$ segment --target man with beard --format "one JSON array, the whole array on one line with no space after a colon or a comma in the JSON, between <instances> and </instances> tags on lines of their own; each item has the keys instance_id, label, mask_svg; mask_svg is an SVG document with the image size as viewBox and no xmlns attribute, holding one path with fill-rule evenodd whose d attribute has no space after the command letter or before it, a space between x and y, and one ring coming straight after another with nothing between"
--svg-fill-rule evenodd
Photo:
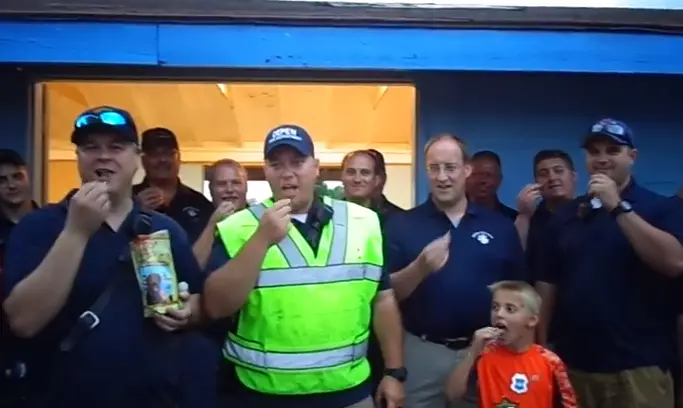
<instances>
[{"instance_id":1,"label":"man with beard","mask_svg":"<svg viewBox=\"0 0 683 408\"><path fill-rule=\"evenodd\" d=\"M145 408L164 406L187 407L212 405L213 389L184 374L186 367L180 364L185 352L184 344L191 332L171 333L198 323L202 317L200 295L187 293L202 289L202 277L185 233L176 222L156 212L147 212L132 197L132 182L139 158L138 135L134 121L128 112L112 107L99 107L84 112L75 121L71 139L76 146L77 165L83 185L70 193L63 201L31 212L16 226L8 243L3 278L4 309L13 333L26 341L27 349L39 364L31 366L32 378L29 384L30 406L38 408L57 407ZM182 306L148 319L144 318L141 293L131 258L130 244L137 236L163 230L168 231L170 249L178 279L188 284L179 286Z\"/></svg>"},{"instance_id":2,"label":"man with beard","mask_svg":"<svg viewBox=\"0 0 683 408\"><path fill-rule=\"evenodd\" d=\"M387 276L382 274L382 240L378 217L370 210L349 202L315 196L315 186L319 173L319 162L314 155L314 143L305 129L294 125L284 125L269 131L264 146L264 173L273 192L273 198L238 212L218 224L219 235L224 245L225 264L210 274L205 286L206 311L215 318L225 318L238 313L236 323L225 338L224 355L234 366L233 372L241 407L320 408L372 408L370 369L366 356L371 317L385 358L386 369L378 390L378 398L391 408L401 408L403 400L402 333L399 311Z\"/></svg>"},{"instance_id":3,"label":"man with beard","mask_svg":"<svg viewBox=\"0 0 683 408\"><path fill-rule=\"evenodd\" d=\"M472 172L467 180L466 189L468 198L470 201L490 210L499 212L514 221L517 216L517 211L503 204L499 199L497 194L503 179L501 161L499 155L489 150L476 152L471 159Z\"/></svg>"},{"instance_id":4,"label":"man with beard","mask_svg":"<svg viewBox=\"0 0 683 408\"><path fill-rule=\"evenodd\" d=\"M552 215L558 208L572 200L575 196L576 175L572 159L566 152L559 150L542 150L535 155L533 161L533 168L535 184L529 184L522 189L517 198L519 213L515 222L523 244L526 248L527 259L531 270L538 259L540 249L545 238L544 230L550 220Z\"/></svg>"},{"instance_id":5,"label":"man with beard","mask_svg":"<svg viewBox=\"0 0 683 408\"><path fill-rule=\"evenodd\" d=\"M427 142L424 152L431 194L426 202L390 220L385 231L386 243L386 270L391 273L391 283L401 304L406 332L405 359L410 374L406 383L406 408L443 408L445 403L444 388L448 375L467 354L467 349L476 330L489 324L491 297L488 286L500 280L525 280L524 255L514 223L501 213L481 207L469 201L465 193L465 183L472 170L464 141L450 134L441 134ZM455 405L459 408L475 407L474 401Z\"/></svg>"},{"instance_id":6,"label":"man with beard","mask_svg":"<svg viewBox=\"0 0 683 408\"><path fill-rule=\"evenodd\" d=\"M539 339L544 340L551 317L558 320L554 345L556 352L566 362L581 408L612 408L627 406L635 408L671 408L675 405L671 372L676 359L677 288L674 279L683 273L683 210L672 199L657 194L639 185L630 173L637 155L632 132L623 122L605 118L591 127L582 144L590 177L587 195L578 198L558 210L547 228L538 288L543 300Z\"/></svg>"},{"instance_id":7,"label":"man with beard","mask_svg":"<svg viewBox=\"0 0 683 408\"><path fill-rule=\"evenodd\" d=\"M207 225L194 245L193 250L202 269L209 272L219 268L222 264L222 258L220 254L223 249L220 240L216 240L216 225L225 218L235 212L241 211L247 207L247 185L248 179L246 169L237 161L230 159L222 159L212 164L207 172L211 197L215 209Z\"/></svg>"},{"instance_id":8,"label":"man with beard","mask_svg":"<svg viewBox=\"0 0 683 408\"><path fill-rule=\"evenodd\" d=\"M143 131L141 144L142 152L142 164L145 171L145 177L143 181L133 187L133 191L145 208L163 213L178 222L188 235L190 242L194 242L199 236L207 224L214 210L210 202L200 193L183 184L179 178L181 161L178 141L175 135L171 130L164 128L154 128Z\"/></svg>"},{"instance_id":9,"label":"man with beard","mask_svg":"<svg viewBox=\"0 0 683 408\"><path fill-rule=\"evenodd\" d=\"M26 163L18 153L9 149L0 149L0 275L2 274L3 262L6 243L12 231L21 218L37 207L36 203L31 200L31 184ZM19 353L16 340L9 331L4 313L1 311L0 321L0 407L12 407L20 402L23 382L26 371L26 365Z\"/></svg>"}]
</instances>

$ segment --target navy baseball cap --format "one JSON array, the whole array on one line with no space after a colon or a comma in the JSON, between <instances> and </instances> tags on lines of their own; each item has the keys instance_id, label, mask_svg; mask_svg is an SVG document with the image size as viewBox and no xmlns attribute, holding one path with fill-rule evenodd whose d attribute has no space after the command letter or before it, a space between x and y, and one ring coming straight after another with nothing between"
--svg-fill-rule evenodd
<instances>
[{"instance_id":1,"label":"navy baseball cap","mask_svg":"<svg viewBox=\"0 0 683 408\"><path fill-rule=\"evenodd\" d=\"M634 136L632 130L623 122L607 118L599 121L592 126L582 142L582 148L586 147L589 141L597 137L607 137L613 140L616 144L623 145L633 148L635 147L634 142Z\"/></svg>"},{"instance_id":2,"label":"navy baseball cap","mask_svg":"<svg viewBox=\"0 0 683 408\"><path fill-rule=\"evenodd\" d=\"M136 125L130 113L122 109L109 106L100 106L85 111L78 116L75 120L71 138L72 143L78 145L83 143L91 133L105 132L119 135L123 141L138 144L138 133Z\"/></svg>"},{"instance_id":3,"label":"navy baseball cap","mask_svg":"<svg viewBox=\"0 0 683 408\"><path fill-rule=\"evenodd\" d=\"M12 166L22 167L26 166L26 162L19 153L14 150L5 148L0 148L0 165L14 165Z\"/></svg>"},{"instance_id":4,"label":"navy baseball cap","mask_svg":"<svg viewBox=\"0 0 683 408\"><path fill-rule=\"evenodd\" d=\"M264 157L268 157L275 148L283 146L288 146L293 148L298 151L301 155L313 157L314 155L314 146L312 138L306 130L299 126L295 125L281 125L268 132L264 146Z\"/></svg>"},{"instance_id":5,"label":"navy baseball cap","mask_svg":"<svg viewBox=\"0 0 683 408\"><path fill-rule=\"evenodd\" d=\"M155 149L160 148L175 150L179 150L179 144L176 135L170 129L159 127L144 130L141 137L141 150L144 152L149 152Z\"/></svg>"}]
</instances>

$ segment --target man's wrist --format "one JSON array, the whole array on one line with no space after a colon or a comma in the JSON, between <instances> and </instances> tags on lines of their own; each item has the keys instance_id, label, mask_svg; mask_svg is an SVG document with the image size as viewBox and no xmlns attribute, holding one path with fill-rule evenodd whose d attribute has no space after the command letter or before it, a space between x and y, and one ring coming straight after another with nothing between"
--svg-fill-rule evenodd
<instances>
[{"instance_id":1,"label":"man's wrist","mask_svg":"<svg viewBox=\"0 0 683 408\"><path fill-rule=\"evenodd\" d=\"M405 382L407 378L408 373L406 368L401 366L402 367L390 368L385 368L383 373L384 375L395 379L401 382Z\"/></svg>"}]
</instances>

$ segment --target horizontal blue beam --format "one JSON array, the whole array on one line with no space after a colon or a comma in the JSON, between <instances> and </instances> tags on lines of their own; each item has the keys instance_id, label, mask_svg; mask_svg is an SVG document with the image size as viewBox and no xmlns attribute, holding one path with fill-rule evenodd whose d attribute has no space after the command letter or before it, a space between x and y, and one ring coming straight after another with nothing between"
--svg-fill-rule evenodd
<instances>
[{"instance_id":1,"label":"horizontal blue beam","mask_svg":"<svg viewBox=\"0 0 683 408\"><path fill-rule=\"evenodd\" d=\"M0 63L15 63L154 65L176 67L214 67L237 68L385 70L447 70L626 73L683 74L683 51L683 36L656 34L453 29L346 27L306 27L250 25L224 25L82 22L27 21L23 22L0 22Z\"/></svg>"}]
</instances>

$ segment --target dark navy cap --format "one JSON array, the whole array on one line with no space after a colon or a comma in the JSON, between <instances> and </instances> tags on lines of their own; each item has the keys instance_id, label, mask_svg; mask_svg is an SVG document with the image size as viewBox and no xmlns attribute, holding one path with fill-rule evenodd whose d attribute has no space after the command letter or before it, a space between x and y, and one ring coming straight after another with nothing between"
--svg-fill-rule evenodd
<instances>
[{"instance_id":1,"label":"dark navy cap","mask_svg":"<svg viewBox=\"0 0 683 408\"><path fill-rule=\"evenodd\" d=\"M72 143L79 145L83 143L87 140L88 136L94 133L105 132L112 133L120 136L123 141L138 144L138 134L136 125L130 113L122 109L110 106L101 106L86 110L77 117L74 123L74 127L71 138Z\"/></svg>"},{"instance_id":2,"label":"dark navy cap","mask_svg":"<svg viewBox=\"0 0 683 408\"><path fill-rule=\"evenodd\" d=\"M15 166L20 167L26 166L26 162L19 153L12 149L0 148L0 165L11 165Z\"/></svg>"},{"instance_id":3,"label":"dark navy cap","mask_svg":"<svg viewBox=\"0 0 683 408\"><path fill-rule=\"evenodd\" d=\"M293 148L299 152L302 156L314 156L314 146L312 138L306 130L299 126L295 125L281 125L268 132L264 146L264 157L267 157L275 148L283 146L288 146Z\"/></svg>"},{"instance_id":4,"label":"dark navy cap","mask_svg":"<svg viewBox=\"0 0 683 408\"><path fill-rule=\"evenodd\" d=\"M174 150L179 150L179 144L176 135L170 129L159 127L148 129L142 133L141 139L141 148L143 152L148 152L157 148L164 148Z\"/></svg>"},{"instance_id":5,"label":"dark navy cap","mask_svg":"<svg viewBox=\"0 0 683 408\"><path fill-rule=\"evenodd\" d=\"M589 141L597 137L608 137L618 144L628 146L634 149L634 136L632 130L623 122L607 118L599 121L592 126L582 142L582 147L585 148Z\"/></svg>"}]
</instances>

